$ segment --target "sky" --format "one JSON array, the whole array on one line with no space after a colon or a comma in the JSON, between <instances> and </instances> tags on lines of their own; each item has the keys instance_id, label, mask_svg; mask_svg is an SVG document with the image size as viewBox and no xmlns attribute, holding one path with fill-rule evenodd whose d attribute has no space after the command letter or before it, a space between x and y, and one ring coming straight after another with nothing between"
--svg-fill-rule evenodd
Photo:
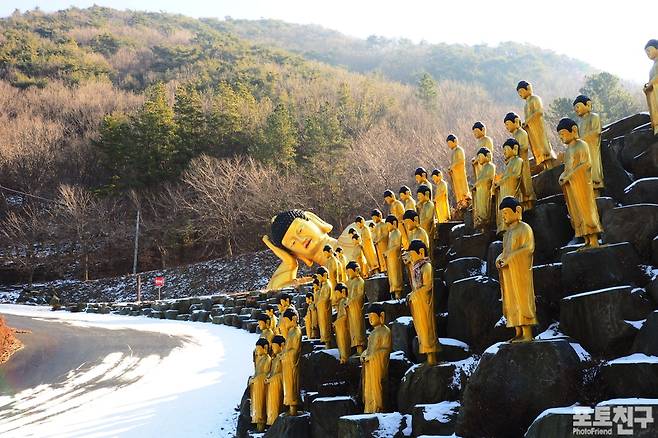
<instances>
[{"instance_id":1,"label":"sky","mask_svg":"<svg viewBox=\"0 0 658 438\"><path fill-rule=\"evenodd\" d=\"M459 1L405 0L333 0L327 1L297 0L39 0L1 0L0 5L0 16L7 16L16 9L25 10L38 7L45 11L64 9L70 6L88 7L94 4L121 9L128 9L171 12L196 17L251 19L268 18L303 24L316 24L353 36L363 38L373 35L408 38L415 42L481 44L495 45L502 41L514 41L531 44L584 61L598 69L608 71L625 79L641 83L647 82L651 63L642 49L649 39L658 37L658 17L651 1L627 0L611 3L589 0L502 1L483 0Z\"/></svg>"}]
</instances>

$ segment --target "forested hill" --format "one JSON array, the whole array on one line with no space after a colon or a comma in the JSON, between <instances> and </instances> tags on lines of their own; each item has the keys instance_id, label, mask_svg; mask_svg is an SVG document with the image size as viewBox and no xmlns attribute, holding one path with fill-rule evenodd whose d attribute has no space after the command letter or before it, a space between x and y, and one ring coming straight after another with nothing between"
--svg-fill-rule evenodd
<instances>
[{"instance_id":1,"label":"forested hill","mask_svg":"<svg viewBox=\"0 0 658 438\"><path fill-rule=\"evenodd\" d=\"M437 80L453 80L479 85L489 91L493 97L509 103L519 98L514 92L514 87L521 78L537 83L542 95L550 100L559 96L573 94L582 85L584 76L595 72L592 67L581 61L530 45L508 42L496 46L478 45L414 43L406 39L389 39L372 35L365 40L347 36L339 32L314 25L302 25L273 20L240 20L228 18L222 21L210 19L205 21L214 28L230 32L245 38L289 50L308 58L347 68L356 72L379 72L386 78L407 83L416 83L422 73L427 72Z\"/></svg>"}]
</instances>

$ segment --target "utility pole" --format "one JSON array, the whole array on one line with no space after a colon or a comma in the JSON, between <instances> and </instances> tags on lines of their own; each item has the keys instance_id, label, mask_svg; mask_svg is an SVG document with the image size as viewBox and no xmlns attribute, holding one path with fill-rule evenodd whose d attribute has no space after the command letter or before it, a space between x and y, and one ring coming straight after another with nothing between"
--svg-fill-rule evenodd
<instances>
[{"instance_id":1,"label":"utility pole","mask_svg":"<svg viewBox=\"0 0 658 438\"><path fill-rule=\"evenodd\" d=\"M138 206L137 210L136 223L135 229L134 248L133 271L133 275L137 275L137 264L138 254L139 236L140 214L140 209ZM137 277L137 298L138 302L141 301L141 277Z\"/></svg>"}]
</instances>

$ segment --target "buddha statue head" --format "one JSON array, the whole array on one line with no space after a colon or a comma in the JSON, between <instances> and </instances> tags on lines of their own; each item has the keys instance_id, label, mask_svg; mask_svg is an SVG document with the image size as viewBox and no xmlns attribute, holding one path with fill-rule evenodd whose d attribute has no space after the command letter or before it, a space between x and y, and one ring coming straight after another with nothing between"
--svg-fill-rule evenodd
<instances>
[{"instance_id":1,"label":"buddha statue head","mask_svg":"<svg viewBox=\"0 0 658 438\"><path fill-rule=\"evenodd\" d=\"M395 215L388 215L385 220L386 224L387 230L389 233L398 228L398 221Z\"/></svg>"},{"instance_id":2,"label":"buddha statue head","mask_svg":"<svg viewBox=\"0 0 658 438\"><path fill-rule=\"evenodd\" d=\"M262 331L269 327L270 322L270 318L267 314L261 313L260 313L256 316L258 328Z\"/></svg>"},{"instance_id":3,"label":"buddha statue head","mask_svg":"<svg viewBox=\"0 0 658 438\"><path fill-rule=\"evenodd\" d=\"M336 297L338 299L347 298L347 295L348 289L347 285L341 282L340 282L338 283L337 283L334 289L335 289Z\"/></svg>"},{"instance_id":4,"label":"buddha statue head","mask_svg":"<svg viewBox=\"0 0 658 438\"><path fill-rule=\"evenodd\" d=\"M516 89L518 94L521 98L525 100L526 99L532 95L532 85L528 82L523 80L519 82L518 83Z\"/></svg>"},{"instance_id":5,"label":"buddha statue head","mask_svg":"<svg viewBox=\"0 0 658 438\"><path fill-rule=\"evenodd\" d=\"M406 186L402 186L399 190L399 194L400 200L404 201L408 200L411 196L411 191L409 187L405 185Z\"/></svg>"},{"instance_id":6,"label":"buddha statue head","mask_svg":"<svg viewBox=\"0 0 658 438\"><path fill-rule=\"evenodd\" d=\"M271 318L275 316L275 314L276 306L271 304L267 306L267 307L265 310L266 315L271 319Z\"/></svg>"},{"instance_id":7,"label":"buddha statue head","mask_svg":"<svg viewBox=\"0 0 658 438\"><path fill-rule=\"evenodd\" d=\"M522 218L522 207L520 203L516 198L510 196L506 196L501 202L499 206L499 210L501 210L503 220L506 226L509 226L515 223L520 221Z\"/></svg>"},{"instance_id":8,"label":"buddha statue head","mask_svg":"<svg viewBox=\"0 0 658 438\"><path fill-rule=\"evenodd\" d=\"M513 133L521 127L521 119L515 112L510 112L505 115L504 120L504 124L506 128L509 133Z\"/></svg>"},{"instance_id":9,"label":"buddha statue head","mask_svg":"<svg viewBox=\"0 0 658 438\"><path fill-rule=\"evenodd\" d=\"M423 203L431 200L431 191L428 185L422 184L417 189L417 199L419 203Z\"/></svg>"},{"instance_id":10,"label":"buddha statue head","mask_svg":"<svg viewBox=\"0 0 658 438\"><path fill-rule=\"evenodd\" d=\"M269 343L267 339L265 338L259 338L256 342L255 352L256 356L260 356L268 354L269 347Z\"/></svg>"},{"instance_id":11,"label":"buddha statue head","mask_svg":"<svg viewBox=\"0 0 658 438\"><path fill-rule=\"evenodd\" d=\"M351 261L347 263L346 268L346 272L348 277L350 278L354 278L360 274L361 270L361 268L358 262L354 261Z\"/></svg>"},{"instance_id":12,"label":"buddha statue head","mask_svg":"<svg viewBox=\"0 0 658 438\"><path fill-rule=\"evenodd\" d=\"M363 217L359 215L359 216L356 217L354 221L358 229L362 230L364 229L366 225L365 221Z\"/></svg>"},{"instance_id":13,"label":"buddha statue head","mask_svg":"<svg viewBox=\"0 0 658 438\"><path fill-rule=\"evenodd\" d=\"M513 138L508 138L503 144L503 150L504 156L506 161L510 159L515 156L518 156L519 144L517 140Z\"/></svg>"},{"instance_id":14,"label":"buddha statue head","mask_svg":"<svg viewBox=\"0 0 658 438\"><path fill-rule=\"evenodd\" d=\"M343 253L343 248L339 246L337 246L335 250L336 255L339 256Z\"/></svg>"},{"instance_id":15,"label":"buddha statue head","mask_svg":"<svg viewBox=\"0 0 658 438\"><path fill-rule=\"evenodd\" d=\"M412 263L416 262L427 257L428 255L428 249L424 242L417 239L413 239L410 243L407 250L408 255Z\"/></svg>"},{"instance_id":16,"label":"buddha statue head","mask_svg":"<svg viewBox=\"0 0 658 438\"><path fill-rule=\"evenodd\" d=\"M278 214L273 218L271 226L271 241L275 246L280 248L300 259L310 266L315 262L320 264L324 258L322 254L322 250L326 241L331 239L328 234L333 229L332 225L325 222L316 215L308 211L296 210L289 210Z\"/></svg>"},{"instance_id":17,"label":"buddha statue head","mask_svg":"<svg viewBox=\"0 0 658 438\"><path fill-rule=\"evenodd\" d=\"M645 48L645 53L647 54L648 58L654 61L658 60L658 39L651 39L646 43Z\"/></svg>"},{"instance_id":18,"label":"buddha statue head","mask_svg":"<svg viewBox=\"0 0 658 438\"><path fill-rule=\"evenodd\" d=\"M384 195L384 201L389 205L393 203L396 199L396 197L394 193L390 190L385 190Z\"/></svg>"},{"instance_id":19,"label":"buddha statue head","mask_svg":"<svg viewBox=\"0 0 658 438\"><path fill-rule=\"evenodd\" d=\"M426 169L422 167L418 167L415 171L415 179L417 184L421 184L425 182L426 181L428 176Z\"/></svg>"},{"instance_id":20,"label":"buddha statue head","mask_svg":"<svg viewBox=\"0 0 658 438\"><path fill-rule=\"evenodd\" d=\"M403 216L403 225L407 231L412 231L420 225L418 213L414 210L406 210Z\"/></svg>"},{"instance_id":21,"label":"buddha statue head","mask_svg":"<svg viewBox=\"0 0 658 438\"><path fill-rule=\"evenodd\" d=\"M326 281L327 281L329 275L328 270L323 266L319 266L321 267L318 267L315 274L315 278L318 280L321 285Z\"/></svg>"},{"instance_id":22,"label":"buddha statue head","mask_svg":"<svg viewBox=\"0 0 658 438\"><path fill-rule=\"evenodd\" d=\"M378 303L373 303L368 306L367 311L367 315L369 323L372 327L376 327L385 324L385 313L383 305Z\"/></svg>"},{"instance_id":23,"label":"buddha statue head","mask_svg":"<svg viewBox=\"0 0 658 438\"><path fill-rule=\"evenodd\" d=\"M584 95L579 95L573 102L574 111L579 117L583 117L592 111L592 102L590 98Z\"/></svg>"},{"instance_id":24,"label":"buddha statue head","mask_svg":"<svg viewBox=\"0 0 658 438\"><path fill-rule=\"evenodd\" d=\"M491 161L491 151L487 148L485 147L481 147L483 148L480 148L477 154L477 161L479 165L483 165Z\"/></svg>"},{"instance_id":25,"label":"buddha statue head","mask_svg":"<svg viewBox=\"0 0 658 438\"><path fill-rule=\"evenodd\" d=\"M291 304L291 295L287 293L281 293L279 296L279 301L280 307L284 312Z\"/></svg>"},{"instance_id":26,"label":"buddha statue head","mask_svg":"<svg viewBox=\"0 0 658 438\"><path fill-rule=\"evenodd\" d=\"M455 135L451 134L447 136L446 140L448 145L450 149L454 149L458 146L459 142L457 137Z\"/></svg>"},{"instance_id":27,"label":"buddha statue head","mask_svg":"<svg viewBox=\"0 0 658 438\"><path fill-rule=\"evenodd\" d=\"M275 335L271 341L271 345L272 353L275 355L281 352L284 344L285 344L285 339L283 336L279 335Z\"/></svg>"},{"instance_id":28,"label":"buddha statue head","mask_svg":"<svg viewBox=\"0 0 658 438\"><path fill-rule=\"evenodd\" d=\"M438 169L434 169L432 172L432 179L436 185L437 184L438 184L442 181L443 177L442 171Z\"/></svg>"},{"instance_id":29,"label":"buddha statue head","mask_svg":"<svg viewBox=\"0 0 658 438\"><path fill-rule=\"evenodd\" d=\"M473 134L476 139L480 139L484 137L486 134L486 127L482 122L478 121L473 124L472 129Z\"/></svg>"},{"instance_id":30,"label":"buddha statue head","mask_svg":"<svg viewBox=\"0 0 658 438\"><path fill-rule=\"evenodd\" d=\"M313 278L312 287L313 293L317 293L320 290L321 286L320 280L316 277Z\"/></svg>"},{"instance_id":31,"label":"buddha statue head","mask_svg":"<svg viewBox=\"0 0 658 438\"><path fill-rule=\"evenodd\" d=\"M377 224L382 221L382 212L378 209L373 209L371 212L371 218L374 223Z\"/></svg>"},{"instance_id":32,"label":"buddha statue head","mask_svg":"<svg viewBox=\"0 0 658 438\"><path fill-rule=\"evenodd\" d=\"M331 246L332 245L325 245L323 248L323 254L325 258L325 260L328 260L333 254L333 250Z\"/></svg>"},{"instance_id":33,"label":"buddha statue head","mask_svg":"<svg viewBox=\"0 0 658 438\"><path fill-rule=\"evenodd\" d=\"M283 333L288 333L288 331L296 326L298 321L298 316L296 311L291 308L287 308L284 312L281 318L281 327Z\"/></svg>"},{"instance_id":34,"label":"buddha statue head","mask_svg":"<svg viewBox=\"0 0 658 438\"><path fill-rule=\"evenodd\" d=\"M361 238L359 234L355 232L351 236L352 240L354 245L359 246L363 245L362 244Z\"/></svg>"},{"instance_id":35,"label":"buddha statue head","mask_svg":"<svg viewBox=\"0 0 658 438\"><path fill-rule=\"evenodd\" d=\"M313 293L308 292L305 297L305 300L308 305L310 305L314 303L314 297Z\"/></svg>"},{"instance_id":36,"label":"buddha statue head","mask_svg":"<svg viewBox=\"0 0 658 438\"><path fill-rule=\"evenodd\" d=\"M579 138L578 126L577 126L576 122L569 118L562 118L559 122L556 129L560 138L563 143L568 145Z\"/></svg>"}]
</instances>

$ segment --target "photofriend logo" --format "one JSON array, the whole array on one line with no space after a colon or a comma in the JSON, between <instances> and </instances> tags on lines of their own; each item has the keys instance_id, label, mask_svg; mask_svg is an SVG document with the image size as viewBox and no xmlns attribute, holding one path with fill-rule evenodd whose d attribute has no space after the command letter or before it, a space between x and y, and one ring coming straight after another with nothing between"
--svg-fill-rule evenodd
<instances>
[{"instance_id":1,"label":"photofriend logo","mask_svg":"<svg viewBox=\"0 0 658 438\"><path fill-rule=\"evenodd\" d=\"M585 407L574 407L572 435L577 436L634 436L635 432L647 428L654 422L652 406L618 405L613 406L596 406L595 408Z\"/></svg>"}]
</instances>

